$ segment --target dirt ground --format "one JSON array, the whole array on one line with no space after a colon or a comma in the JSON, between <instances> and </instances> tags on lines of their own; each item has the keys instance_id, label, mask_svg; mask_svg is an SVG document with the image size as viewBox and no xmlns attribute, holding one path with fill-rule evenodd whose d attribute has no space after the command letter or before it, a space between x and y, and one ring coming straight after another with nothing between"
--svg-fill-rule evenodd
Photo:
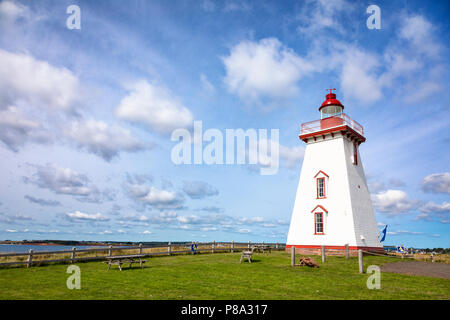
<instances>
[{"instance_id":1,"label":"dirt ground","mask_svg":"<svg viewBox=\"0 0 450 320\"><path fill-rule=\"evenodd\" d=\"M386 272L399 273L411 275L427 276L432 277L437 277L441 278L450 279L450 264L438 263L425 262L413 261L408 262L398 262L388 263L382 266L381 269L382 272Z\"/></svg>"}]
</instances>

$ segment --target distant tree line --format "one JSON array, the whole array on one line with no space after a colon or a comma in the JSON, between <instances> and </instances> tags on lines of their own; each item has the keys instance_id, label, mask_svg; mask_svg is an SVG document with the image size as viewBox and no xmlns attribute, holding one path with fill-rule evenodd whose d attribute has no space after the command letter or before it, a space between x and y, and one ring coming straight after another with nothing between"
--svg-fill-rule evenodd
<instances>
[{"instance_id":1,"label":"distant tree line","mask_svg":"<svg viewBox=\"0 0 450 320\"><path fill-rule=\"evenodd\" d=\"M450 254L450 248L437 248L429 249L431 248L427 248L422 250L426 252L426 253L430 253L433 252L441 254Z\"/></svg>"}]
</instances>

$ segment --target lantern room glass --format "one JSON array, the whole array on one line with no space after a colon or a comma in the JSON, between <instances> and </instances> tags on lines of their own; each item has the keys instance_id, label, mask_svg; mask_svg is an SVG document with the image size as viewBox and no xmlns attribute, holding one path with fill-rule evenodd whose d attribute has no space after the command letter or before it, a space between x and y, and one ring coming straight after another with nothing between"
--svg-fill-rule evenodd
<instances>
[{"instance_id":1,"label":"lantern room glass","mask_svg":"<svg viewBox=\"0 0 450 320\"><path fill-rule=\"evenodd\" d=\"M321 108L321 119L327 118L329 117L341 115L342 113L343 108L341 106L335 105L331 105Z\"/></svg>"}]
</instances>

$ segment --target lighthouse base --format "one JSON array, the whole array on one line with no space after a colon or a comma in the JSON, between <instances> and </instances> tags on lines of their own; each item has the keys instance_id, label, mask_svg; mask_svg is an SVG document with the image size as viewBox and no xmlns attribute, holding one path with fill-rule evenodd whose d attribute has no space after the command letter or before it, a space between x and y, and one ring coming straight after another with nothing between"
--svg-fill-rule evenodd
<instances>
[{"instance_id":1,"label":"lighthouse base","mask_svg":"<svg viewBox=\"0 0 450 320\"><path fill-rule=\"evenodd\" d=\"M285 250L287 253L291 253L291 247L295 246L295 253L302 255L321 255L322 246L318 245L286 245ZM358 256L358 250L366 251L375 253L384 254L384 247L373 247L353 246L349 246L349 256ZM344 246L325 245L325 249L326 255L333 256L344 256L346 247Z\"/></svg>"}]
</instances>

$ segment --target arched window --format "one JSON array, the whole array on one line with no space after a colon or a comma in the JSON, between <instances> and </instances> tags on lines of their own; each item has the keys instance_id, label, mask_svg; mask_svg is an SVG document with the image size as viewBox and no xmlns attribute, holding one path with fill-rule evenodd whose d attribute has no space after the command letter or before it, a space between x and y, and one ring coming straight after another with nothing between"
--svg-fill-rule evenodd
<instances>
[{"instance_id":1,"label":"arched window","mask_svg":"<svg viewBox=\"0 0 450 320\"><path fill-rule=\"evenodd\" d=\"M327 183L329 176L325 173L323 171L319 171L315 176L314 178L316 179L316 194L317 194L316 198L318 199L322 199L327 197Z\"/></svg>"},{"instance_id":2,"label":"arched window","mask_svg":"<svg viewBox=\"0 0 450 320\"><path fill-rule=\"evenodd\" d=\"M323 206L319 205L318 205L310 212L314 214L314 235L325 235L325 218L328 213L328 212Z\"/></svg>"},{"instance_id":3,"label":"arched window","mask_svg":"<svg viewBox=\"0 0 450 320\"><path fill-rule=\"evenodd\" d=\"M314 214L315 218L315 234L324 234L324 225L323 212L317 212Z\"/></svg>"}]
</instances>

